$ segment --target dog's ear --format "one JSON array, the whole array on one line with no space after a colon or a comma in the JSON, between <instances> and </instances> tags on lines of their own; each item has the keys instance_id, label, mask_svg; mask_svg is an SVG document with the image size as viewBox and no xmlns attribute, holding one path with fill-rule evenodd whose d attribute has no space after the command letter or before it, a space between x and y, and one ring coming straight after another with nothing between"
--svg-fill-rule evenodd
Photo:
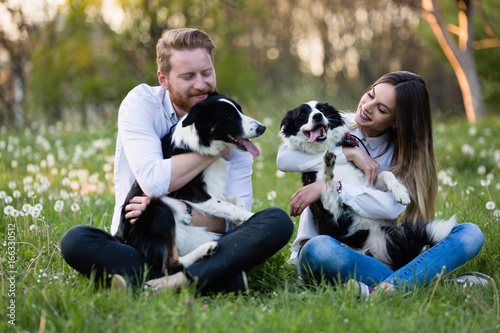
<instances>
[{"instance_id":1,"label":"dog's ear","mask_svg":"<svg viewBox=\"0 0 500 333\"><path fill-rule=\"evenodd\" d=\"M182 122L182 126L185 127L194 124L196 119L200 116L199 115L203 114L204 106L202 103L197 103L192 107Z\"/></svg>"},{"instance_id":2,"label":"dog's ear","mask_svg":"<svg viewBox=\"0 0 500 333\"><path fill-rule=\"evenodd\" d=\"M344 123L339 111L333 106L327 103L321 103L325 106L326 112L327 110L326 115L330 123L334 127L342 125Z\"/></svg>"},{"instance_id":3,"label":"dog's ear","mask_svg":"<svg viewBox=\"0 0 500 333\"><path fill-rule=\"evenodd\" d=\"M292 113L294 110L293 109L288 111L287 112L283 118L282 119L280 125L280 133L281 131L284 135L286 129L288 126L291 120L291 117Z\"/></svg>"}]
</instances>

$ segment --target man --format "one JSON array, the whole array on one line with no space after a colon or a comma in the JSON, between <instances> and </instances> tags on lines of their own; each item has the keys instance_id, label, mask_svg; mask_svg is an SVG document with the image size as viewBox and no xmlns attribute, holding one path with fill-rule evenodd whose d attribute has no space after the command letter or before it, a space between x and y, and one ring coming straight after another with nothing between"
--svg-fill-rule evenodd
<instances>
[{"instance_id":1,"label":"man","mask_svg":"<svg viewBox=\"0 0 500 333\"><path fill-rule=\"evenodd\" d=\"M129 93L120 106L118 121L118 133L115 160L115 207L111 232L117 232L122 206L127 194L136 178L143 191L149 196L161 196L181 188L218 158L203 156L196 153L177 155L169 159L162 159L161 138L172 130L182 116L188 113L190 108L216 90L216 77L213 65L214 44L205 32L194 29L177 29L165 32L157 45L158 78L160 86L156 87L140 84ZM211 232L225 233L219 240L218 251L212 256L194 263L183 272L163 277L158 269L152 266L148 272L148 284L156 288L178 288L196 279L198 290L231 291L246 290L246 279L244 271L266 260L287 243L293 231L293 225L287 214L280 209L270 208L256 214L246 222L234 230L231 223L219 218L209 218L193 210L191 224L205 227ZM119 242L102 230L86 226L77 226L70 229L61 240L61 252L68 264L89 277L94 271L97 277L116 274L125 276L135 284L139 283L136 277L144 273L145 262L143 256L135 249ZM251 154L233 149L223 152L230 164L226 195L240 196L245 202L247 210L251 210L252 196L251 174L252 162ZM134 222L149 201L148 196L134 198L125 208L127 215Z\"/></svg>"}]
</instances>

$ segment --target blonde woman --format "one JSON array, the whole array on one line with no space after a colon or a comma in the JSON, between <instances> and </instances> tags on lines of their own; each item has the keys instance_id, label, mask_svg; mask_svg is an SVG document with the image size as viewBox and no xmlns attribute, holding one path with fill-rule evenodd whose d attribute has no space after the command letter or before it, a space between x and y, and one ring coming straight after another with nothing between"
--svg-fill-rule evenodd
<instances>
[{"instance_id":1,"label":"blonde woman","mask_svg":"<svg viewBox=\"0 0 500 333\"><path fill-rule=\"evenodd\" d=\"M421 221L434 219L438 184L433 144L431 111L428 93L425 83L420 76L409 72L401 71L386 74L370 86L361 98L355 114L343 114L344 120L350 128L350 133L359 138L361 143L358 147L335 148L336 163L352 162L364 172L367 179L373 184L378 173L385 170L391 170L408 190L413 201L407 206L397 203L392 194L361 186L342 184L342 202L360 215L378 219L395 220L399 218L417 223ZM397 271L392 270L374 258L360 254L346 247L330 236L319 235L308 207L312 202L320 199L323 183L319 181L299 189L291 198L290 211L291 216L301 215L297 237L292 246L293 251L291 259L303 276L323 274L327 278L333 280L339 276L344 281L355 278L352 282L366 295L377 288L382 288L389 292L397 288L414 284L425 285L443 270L449 272L463 265L480 251L484 242L483 234L475 224L463 223L455 226L449 236L435 246L421 254L411 262ZM322 167L322 154L312 157L282 146L278 152L277 163L279 169L286 172L320 171Z\"/></svg>"}]
</instances>

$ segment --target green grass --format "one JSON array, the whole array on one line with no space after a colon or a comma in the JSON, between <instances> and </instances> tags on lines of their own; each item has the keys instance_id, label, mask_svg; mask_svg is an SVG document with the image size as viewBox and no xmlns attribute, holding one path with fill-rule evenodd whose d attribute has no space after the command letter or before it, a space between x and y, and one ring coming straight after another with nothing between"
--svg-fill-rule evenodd
<instances>
[{"instance_id":1,"label":"green grass","mask_svg":"<svg viewBox=\"0 0 500 333\"><path fill-rule=\"evenodd\" d=\"M500 118L490 118L471 128L462 120L435 126L440 191L437 206L438 217L447 218L456 213L460 222L468 221L478 224L487 239L481 253L457 272L481 271L494 277L495 286L468 290L453 290L436 284L408 292L401 291L391 298L377 296L364 303L339 287L326 283L304 286L297 281L294 267L286 263L290 250L291 242L269 260L249 272L250 291L243 295L213 295L202 297L187 289L178 292L166 291L154 296L148 292L116 294L107 289L95 287L65 264L60 254L59 238L72 225L85 224L108 229L111 221L114 198L112 192L112 165L116 132L114 124L91 130L80 130L58 126L15 133L4 129L0 132L0 264L3 273L1 277L0 330L63 332L145 332L154 331L233 332L380 332L393 331L416 332L495 332L500 330L500 307L496 285L500 282L499 240L500 178ZM263 154L255 159L253 179L254 187L254 211L274 206L289 210L289 198L300 186L299 174L277 174L275 160L280 141L277 135L280 120L269 116L265 121L269 128L263 137L255 141ZM39 214L20 214L16 217L4 214L5 207L10 206L21 213L24 204L43 206ZM15 224L15 262L11 264L9 256L9 224ZM9 325L8 306L15 300L15 326ZM55 210L57 200L65 204L60 212ZM490 201L496 204L496 209L488 210L486 206Z\"/></svg>"}]
</instances>

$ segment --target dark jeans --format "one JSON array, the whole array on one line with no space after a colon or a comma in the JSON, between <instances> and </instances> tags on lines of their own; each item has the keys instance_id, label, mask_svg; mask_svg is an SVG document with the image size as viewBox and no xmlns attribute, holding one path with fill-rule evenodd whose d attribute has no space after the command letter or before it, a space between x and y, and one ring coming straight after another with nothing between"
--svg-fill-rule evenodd
<instances>
[{"instance_id":1,"label":"dark jeans","mask_svg":"<svg viewBox=\"0 0 500 333\"><path fill-rule=\"evenodd\" d=\"M293 232L293 223L287 214L279 208L270 208L254 214L248 221L231 231L225 234L220 238L217 252L212 256L196 262L187 268L190 275L197 280L197 287L199 291L224 289L225 280L229 283L237 274L263 262L287 244ZM134 248L118 241L111 235L103 230L88 226L79 225L71 228L63 236L60 243L62 256L67 263L76 270L88 277L94 275L98 279L114 274L119 274L125 276L135 285L141 284L144 279L148 280L162 276L161 270L157 267L147 267L143 255Z\"/></svg>"}]
</instances>

